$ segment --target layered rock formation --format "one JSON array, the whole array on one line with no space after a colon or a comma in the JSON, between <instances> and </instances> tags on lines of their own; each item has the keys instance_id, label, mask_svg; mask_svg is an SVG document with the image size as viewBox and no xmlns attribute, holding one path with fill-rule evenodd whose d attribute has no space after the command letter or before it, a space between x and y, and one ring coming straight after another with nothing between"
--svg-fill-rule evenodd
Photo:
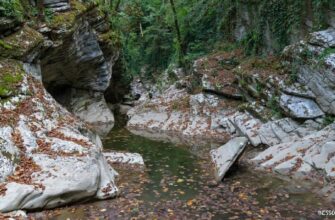
<instances>
[{"instance_id":1,"label":"layered rock formation","mask_svg":"<svg viewBox=\"0 0 335 220\"><path fill-rule=\"evenodd\" d=\"M334 116L334 59L334 29L330 29L311 34L306 40L287 47L282 57L270 57L264 60L245 57L238 51L218 53L196 60L193 67L193 79L201 79L201 90L197 89L193 90L193 94L188 93L189 88L185 78L179 79L174 85L158 94L149 90L150 86L143 86L141 79L134 83L137 89L134 93L144 95L136 102L136 106L128 112L129 120L127 126L132 132L154 138L160 136L172 141L176 139L209 139L224 143L236 137L243 136L247 138L250 144L255 147L262 146L270 147L251 161L255 165L279 173L299 178L303 177L319 181L319 177L333 178L335 170L334 161ZM217 167L217 177L223 177L226 164L222 162ZM226 161L232 160L238 156L240 148L236 145L236 150ZM151 99L147 94L154 94ZM224 152L219 148L216 152ZM219 154L214 158L220 158Z\"/></svg>"},{"instance_id":2,"label":"layered rock formation","mask_svg":"<svg viewBox=\"0 0 335 220\"><path fill-rule=\"evenodd\" d=\"M106 19L97 8L92 8L73 21L65 28L61 25L50 30L50 34L58 34L61 30L61 34L56 40L52 41L50 47L43 55L41 62L41 66L43 82L47 88L56 99L59 102L80 118L96 127L100 134L107 134L114 124L114 117L107 105L104 97L104 93L109 86L112 75L112 68L116 59L118 58L118 50L110 43L113 39L109 38L110 32L109 27Z\"/></svg>"}]
</instances>

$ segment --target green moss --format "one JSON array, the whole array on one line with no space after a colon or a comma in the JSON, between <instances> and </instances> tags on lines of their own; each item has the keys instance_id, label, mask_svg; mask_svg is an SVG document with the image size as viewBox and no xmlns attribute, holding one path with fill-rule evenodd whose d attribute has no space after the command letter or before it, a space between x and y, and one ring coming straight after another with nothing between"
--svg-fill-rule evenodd
<instances>
[{"instance_id":1,"label":"green moss","mask_svg":"<svg viewBox=\"0 0 335 220\"><path fill-rule=\"evenodd\" d=\"M2 48L10 50L14 48L13 47L2 40L0 38L0 45Z\"/></svg>"},{"instance_id":2,"label":"green moss","mask_svg":"<svg viewBox=\"0 0 335 220\"><path fill-rule=\"evenodd\" d=\"M318 60L322 61L323 60L329 56L329 55L334 54L335 54L335 48L327 48L319 55Z\"/></svg>"},{"instance_id":3,"label":"green moss","mask_svg":"<svg viewBox=\"0 0 335 220\"><path fill-rule=\"evenodd\" d=\"M57 28L61 26L64 27L71 27L73 25L77 15L77 12L75 11L69 11L64 13L55 15L49 22L49 25L53 28Z\"/></svg>"},{"instance_id":4,"label":"green moss","mask_svg":"<svg viewBox=\"0 0 335 220\"><path fill-rule=\"evenodd\" d=\"M17 89L20 85L23 79L24 71L22 65L17 61L6 59L2 59L4 60L0 60L0 97L3 98L7 98L11 96L16 94L19 90Z\"/></svg>"},{"instance_id":5,"label":"green moss","mask_svg":"<svg viewBox=\"0 0 335 220\"><path fill-rule=\"evenodd\" d=\"M281 118L283 116L282 113L279 103L279 97L277 96L273 96L268 100L267 105L267 107L271 109L271 113L273 117L277 118Z\"/></svg>"},{"instance_id":6,"label":"green moss","mask_svg":"<svg viewBox=\"0 0 335 220\"><path fill-rule=\"evenodd\" d=\"M19 59L23 58L28 53L33 49L37 47L43 40L43 38L41 34L25 25L20 31L18 31L13 34L8 36L1 40L0 41L0 57Z\"/></svg>"},{"instance_id":7,"label":"green moss","mask_svg":"<svg viewBox=\"0 0 335 220\"><path fill-rule=\"evenodd\" d=\"M73 26L78 15L82 13L88 9L85 5L78 1L71 1L71 6L72 10L70 11L59 13L52 14L52 17L48 20L47 21L51 28L57 28L62 27L69 28Z\"/></svg>"},{"instance_id":8,"label":"green moss","mask_svg":"<svg viewBox=\"0 0 335 220\"><path fill-rule=\"evenodd\" d=\"M111 30L107 32L103 34L102 34L99 36L100 40L101 41L107 44L112 47L117 48L121 48L121 41L120 34L118 32Z\"/></svg>"},{"instance_id":9,"label":"green moss","mask_svg":"<svg viewBox=\"0 0 335 220\"><path fill-rule=\"evenodd\" d=\"M324 117L323 121L323 125L326 126L327 126L335 122L335 116L327 115L328 116Z\"/></svg>"}]
</instances>

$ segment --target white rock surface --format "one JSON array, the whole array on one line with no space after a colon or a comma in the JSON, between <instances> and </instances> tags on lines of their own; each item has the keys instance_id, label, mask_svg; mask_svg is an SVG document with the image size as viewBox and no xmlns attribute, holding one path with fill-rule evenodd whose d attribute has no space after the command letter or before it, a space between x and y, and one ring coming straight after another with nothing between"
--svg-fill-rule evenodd
<instances>
[{"instance_id":1,"label":"white rock surface","mask_svg":"<svg viewBox=\"0 0 335 220\"><path fill-rule=\"evenodd\" d=\"M282 94L280 98L280 105L283 110L293 118L306 119L311 119L319 117L324 115L324 113L323 112L313 100L305 98Z\"/></svg>"},{"instance_id":2,"label":"white rock surface","mask_svg":"<svg viewBox=\"0 0 335 220\"><path fill-rule=\"evenodd\" d=\"M308 175L313 172L320 172L323 176L323 172L330 177L335 177L335 123L318 132L313 133L298 140L272 146L254 158L253 161L261 167L271 169L274 171L284 174L296 175Z\"/></svg>"},{"instance_id":3,"label":"white rock surface","mask_svg":"<svg viewBox=\"0 0 335 220\"><path fill-rule=\"evenodd\" d=\"M84 121L93 125L95 129L100 135L104 136L109 133L109 131L113 128L115 120L114 115L108 106L105 100L103 93L99 92L92 92L84 90L73 90L71 99L70 110L77 116Z\"/></svg>"},{"instance_id":4,"label":"white rock surface","mask_svg":"<svg viewBox=\"0 0 335 220\"><path fill-rule=\"evenodd\" d=\"M248 139L244 137L236 137L224 145L217 149L212 150L210 153L211 158L214 165L215 173L214 171L216 181L219 182L222 180L227 172L234 163L238 157L243 151L246 146Z\"/></svg>"},{"instance_id":5,"label":"white rock surface","mask_svg":"<svg viewBox=\"0 0 335 220\"><path fill-rule=\"evenodd\" d=\"M218 140L225 141L229 140L231 136L234 136L236 131L234 127L229 121L224 119L231 115L235 110L227 105L225 101L213 95L203 94L190 95L184 90L179 90L172 86L160 97L146 101L131 109L128 113L129 120L127 126L131 130L143 130L154 131L158 134L162 133L174 136L178 133L185 138L192 138Z\"/></svg>"},{"instance_id":6,"label":"white rock surface","mask_svg":"<svg viewBox=\"0 0 335 220\"><path fill-rule=\"evenodd\" d=\"M104 152L103 154L107 161L113 164L114 163L126 164L135 165L144 165L144 161L142 156L140 154L136 153L115 152L114 152Z\"/></svg>"},{"instance_id":7,"label":"white rock surface","mask_svg":"<svg viewBox=\"0 0 335 220\"><path fill-rule=\"evenodd\" d=\"M8 212L21 209L26 210L46 208L52 208L91 198L104 199L117 195L118 191L113 179L117 174L107 162L102 153L102 147L100 138L88 130L85 125L62 107L44 90L42 83L25 74L18 92L19 95L14 96L0 104L1 117L8 119L0 122L0 162L2 162L0 170L0 185L6 189L4 194L0 195L0 212Z\"/></svg>"}]
</instances>

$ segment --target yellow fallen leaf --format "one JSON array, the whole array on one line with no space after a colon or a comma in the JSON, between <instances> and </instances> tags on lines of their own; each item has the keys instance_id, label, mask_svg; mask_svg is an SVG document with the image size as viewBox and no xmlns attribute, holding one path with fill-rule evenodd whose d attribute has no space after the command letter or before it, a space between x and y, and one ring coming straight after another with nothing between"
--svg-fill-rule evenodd
<instances>
[{"instance_id":1,"label":"yellow fallen leaf","mask_svg":"<svg viewBox=\"0 0 335 220\"><path fill-rule=\"evenodd\" d=\"M178 178L177 183L181 183L185 181L183 179L179 179Z\"/></svg>"},{"instance_id":2,"label":"yellow fallen leaf","mask_svg":"<svg viewBox=\"0 0 335 220\"><path fill-rule=\"evenodd\" d=\"M192 199L190 200L188 200L187 203L188 206L192 206L194 202L194 200Z\"/></svg>"}]
</instances>

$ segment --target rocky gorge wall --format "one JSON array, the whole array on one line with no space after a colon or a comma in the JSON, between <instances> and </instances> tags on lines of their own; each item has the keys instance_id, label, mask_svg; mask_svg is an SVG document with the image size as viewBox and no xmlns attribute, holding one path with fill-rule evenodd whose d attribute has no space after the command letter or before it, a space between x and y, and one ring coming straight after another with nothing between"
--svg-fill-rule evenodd
<instances>
[{"instance_id":1,"label":"rocky gorge wall","mask_svg":"<svg viewBox=\"0 0 335 220\"><path fill-rule=\"evenodd\" d=\"M54 16L51 21L27 20L19 20L13 17L0 17L0 113L0 212L7 212L20 209L29 210L57 207L78 201L90 199L103 199L115 196L119 193L114 181L117 174L115 170L108 164L102 152L102 144L99 136L91 131L98 125L101 133L107 132L113 127L114 117L104 98L104 93L109 86L112 75L112 68L118 56L118 50L114 43L106 16L95 4L83 4L78 1L64 1L45 1L45 6L54 11ZM34 7L35 3L31 1L30 7ZM107 126L106 130L103 125Z\"/></svg>"},{"instance_id":2,"label":"rocky gorge wall","mask_svg":"<svg viewBox=\"0 0 335 220\"><path fill-rule=\"evenodd\" d=\"M168 74L161 76L161 80L167 79L165 87L160 90L146 81L139 79L135 80L132 85L135 97L141 95L135 103L135 107L128 111L129 120L127 126L132 132L152 138L162 137L170 141L183 141L189 144L196 145L203 140L215 140L221 144L228 143L222 146L224 150L217 150L213 155L217 158L232 160L224 155L217 155L221 152L229 152L234 148L239 155L246 144L239 145L242 137L246 137L249 145L259 150L263 147L268 148L263 152L247 156L247 161L258 169L267 170L271 172L300 179L307 179L313 182L321 182L322 193L327 195L328 199L334 201L335 193L333 184L335 172L335 160L334 156L335 148L334 96L335 92L334 45L335 33L333 27L325 30L309 34L303 41L287 46L281 56L270 56L263 58L246 56L242 50L222 51L200 58L194 62L191 75L186 76L176 74L177 80L168 80ZM193 89L189 82L200 81L200 86ZM220 172L226 168L217 167L215 172ZM216 176L224 177L222 173ZM218 164L225 164L219 160Z\"/></svg>"},{"instance_id":3,"label":"rocky gorge wall","mask_svg":"<svg viewBox=\"0 0 335 220\"><path fill-rule=\"evenodd\" d=\"M333 2L328 0L322 1L309 0L303 1L286 1L240 0L238 1L227 1L225 13L222 26L223 32L231 38L238 41L243 41L250 52L257 53L263 52L270 53L280 52L283 48L289 44L295 43L301 40L311 32L329 27L335 27L335 10Z\"/></svg>"}]
</instances>

